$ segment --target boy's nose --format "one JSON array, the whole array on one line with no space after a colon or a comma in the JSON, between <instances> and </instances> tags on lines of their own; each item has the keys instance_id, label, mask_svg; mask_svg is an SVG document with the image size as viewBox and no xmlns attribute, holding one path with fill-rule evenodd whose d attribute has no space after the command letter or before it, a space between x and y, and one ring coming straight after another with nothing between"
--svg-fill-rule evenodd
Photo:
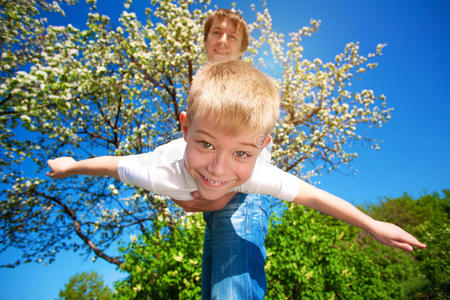
<instances>
[{"instance_id":1,"label":"boy's nose","mask_svg":"<svg viewBox=\"0 0 450 300\"><path fill-rule=\"evenodd\" d=\"M207 165L207 171L212 175L217 176L221 176L225 174L227 168L227 164L225 156L221 153L220 152L216 152L211 154Z\"/></svg>"}]
</instances>

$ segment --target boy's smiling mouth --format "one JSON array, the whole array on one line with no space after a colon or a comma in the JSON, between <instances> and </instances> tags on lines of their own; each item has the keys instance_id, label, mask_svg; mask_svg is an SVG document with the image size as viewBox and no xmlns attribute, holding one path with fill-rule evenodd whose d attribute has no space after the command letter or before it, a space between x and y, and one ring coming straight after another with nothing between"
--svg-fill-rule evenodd
<instances>
[{"instance_id":1,"label":"boy's smiling mouth","mask_svg":"<svg viewBox=\"0 0 450 300\"><path fill-rule=\"evenodd\" d=\"M200 176L202 180L207 186L220 187L224 186L229 182L225 181L215 181L199 173Z\"/></svg>"}]
</instances>

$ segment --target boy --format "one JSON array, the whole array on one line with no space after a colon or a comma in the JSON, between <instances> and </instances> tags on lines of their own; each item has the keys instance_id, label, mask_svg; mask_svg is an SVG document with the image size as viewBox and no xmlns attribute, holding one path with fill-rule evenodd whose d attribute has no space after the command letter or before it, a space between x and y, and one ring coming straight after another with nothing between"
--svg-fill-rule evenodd
<instances>
[{"instance_id":1,"label":"boy","mask_svg":"<svg viewBox=\"0 0 450 300\"><path fill-rule=\"evenodd\" d=\"M181 200L192 199L191 192L197 190L206 199L213 201L232 191L270 194L281 199L310 207L368 231L381 243L409 251L413 250L412 245L421 248L427 247L412 236L395 225L374 220L344 200L312 186L273 166L258 156L270 140L270 133L278 117L279 101L278 91L268 77L250 65L239 61L228 62L208 65L200 70L194 78L188 99L187 112L181 113L180 117L184 138L169 143L157 148L153 153L121 157L107 156L78 161L72 158L64 157L48 161L51 171L46 174L54 179L76 174L104 176L109 175L131 184ZM178 143L186 143L184 154L180 152Z\"/></svg>"},{"instance_id":2,"label":"boy","mask_svg":"<svg viewBox=\"0 0 450 300\"><path fill-rule=\"evenodd\" d=\"M269 201L260 195L252 194L230 193L215 201L205 201L197 191L193 191L194 200L186 201L177 201L176 198L171 199L187 211L202 211L206 222L202 264L202 299L225 299L236 298L241 299L256 298L260 299L264 298L266 287L266 281L264 267L266 255L264 244L269 221ZM249 34L245 20L236 12L225 9L217 9L207 19L204 25L204 42L205 52L210 62L216 62L230 60L239 60L247 48L249 41ZM236 256L241 259L240 263L236 263ZM180 152L185 148L181 145Z\"/></svg>"}]
</instances>

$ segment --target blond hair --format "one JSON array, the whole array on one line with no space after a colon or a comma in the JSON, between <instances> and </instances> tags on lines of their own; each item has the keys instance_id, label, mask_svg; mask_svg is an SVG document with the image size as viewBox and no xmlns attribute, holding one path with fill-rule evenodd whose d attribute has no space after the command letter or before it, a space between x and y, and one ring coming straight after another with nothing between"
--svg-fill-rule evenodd
<instances>
[{"instance_id":1,"label":"blond hair","mask_svg":"<svg viewBox=\"0 0 450 300\"><path fill-rule=\"evenodd\" d=\"M225 9L218 9L209 16L205 22L204 27L204 42L206 42L208 37L209 32L214 21L217 17L220 21L224 18L229 19L235 27L236 30L240 30L242 34L241 52L244 52L247 48L249 44L249 34L246 22L245 21L242 16L241 16L236 12L231 10Z\"/></svg>"},{"instance_id":2,"label":"blond hair","mask_svg":"<svg viewBox=\"0 0 450 300\"><path fill-rule=\"evenodd\" d=\"M217 122L218 127L234 133L243 127L250 128L263 134L270 134L278 118L280 101L279 92L274 83L269 77L249 64L241 61L227 61L229 62L211 63L201 68L194 77L191 87L187 102L187 112L188 122L190 123L200 119L210 117L214 118Z\"/></svg>"}]
</instances>

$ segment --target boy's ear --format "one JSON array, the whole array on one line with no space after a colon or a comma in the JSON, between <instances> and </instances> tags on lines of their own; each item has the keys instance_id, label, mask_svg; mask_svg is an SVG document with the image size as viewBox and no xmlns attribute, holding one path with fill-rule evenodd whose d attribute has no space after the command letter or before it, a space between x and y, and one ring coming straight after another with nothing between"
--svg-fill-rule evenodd
<instances>
[{"instance_id":1,"label":"boy's ear","mask_svg":"<svg viewBox=\"0 0 450 300\"><path fill-rule=\"evenodd\" d=\"M257 138L257 146L260 151L261 151L270 143L272 139L271 135L262 135Z\"/></svg>"},{"instance_id":2,"label":"boy's ear","mask_svg":"<svg viewBox=\"0 0 450 300\"><path fill-rule=\"evenodd\" d=\"M184 111L183 110L180 114L179 118L183 135L185 140L187 139L188 125L187 113Z\"/></svg>"}]
</instances>

